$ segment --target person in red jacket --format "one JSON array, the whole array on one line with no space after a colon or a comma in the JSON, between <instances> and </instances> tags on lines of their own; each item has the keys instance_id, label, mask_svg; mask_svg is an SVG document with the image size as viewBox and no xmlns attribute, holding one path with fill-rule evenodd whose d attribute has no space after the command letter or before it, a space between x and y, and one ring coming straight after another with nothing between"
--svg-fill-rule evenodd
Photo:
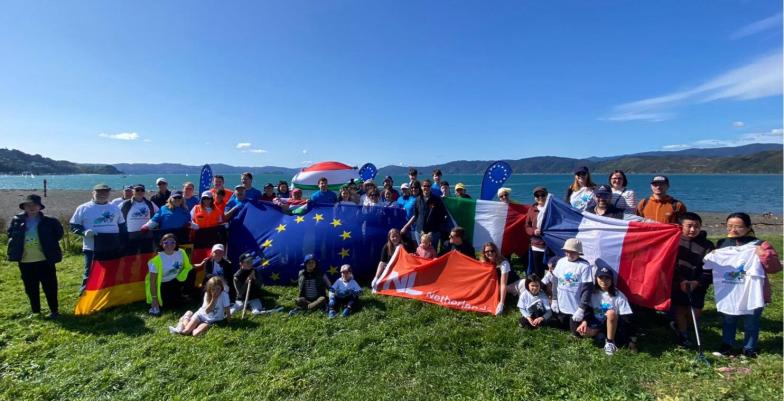
<instances>
[{"instance_id":1,"label":"person in red jacket","mask_svg":"<svg viewBox=\"0 0 784 401\"><path fill-rule=\"evenodd\" d=\"M544 209L548 194L548 192L546 188L540 186L533 189L533 195L535 201L529 209L526 216L525 225L526 232L530 239L528 275L534 273L539 277L543 277L546 269L546 265L544 261L546 245L541 236L541 232L538 226L538 214Z\"/></svg>"}]
</instances>

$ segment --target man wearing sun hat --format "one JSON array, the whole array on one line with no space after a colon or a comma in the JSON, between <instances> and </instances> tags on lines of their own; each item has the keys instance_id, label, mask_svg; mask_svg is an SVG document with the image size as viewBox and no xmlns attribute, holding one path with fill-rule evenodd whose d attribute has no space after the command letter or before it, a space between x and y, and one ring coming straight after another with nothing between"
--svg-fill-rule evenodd
<instances>
[{"instance_id":1,"label":"man wearing sun hat","mask_svg":"<svg viewBox=\"0 0 784 401\"><path fill-rule=\"evenodd\" d=\"M92 200L77 207L69 222L71 231L78 235L83 236L84 272L80 293L84 290L94 256L96 251L109 253L119 251L121 242L120 235L127 232L125 220L119 208L109 203L109 195L112 189L107 185L102 183L94 186L92 193ZM101 238L97 241L100 246L96 247L96 238Z\"/></svg>"},{"instance_id":2,"label":"man wearing sun hat","mask_svg":"<svg viewBox=\"0 0 784 401\"><path fill-rule=\"evenodd\" d=\"M645 219L662 223L670 223L677 224L680 216L684 214L687 210L685 205L668 194L670 184L668 178L662 175L652 177L651 184L652 195L648 198L641 200L637 207L637 214Z\"/></svg>"},{"instance_id":3,"label":"man wearing sun hat","mask_svg":"<svg viewBox=\"0 0 784 401\"><path fill-rule=\"evenodd\" d=\"M50 317L55 318L59 316L57 292L58 288L56 274L55 264L61 261L62 257L59 241L63 236L63 228L58 220L44 215L41 210L45 208L41 201L40 195L30 194L18 205L23 211L13 217L8 230L8 248L7 252L8 260L18 262L22 280L33 313L40 313L41 309L39 290L39 284L43 289L50 312Z\"/></svg>"}]
</instances>

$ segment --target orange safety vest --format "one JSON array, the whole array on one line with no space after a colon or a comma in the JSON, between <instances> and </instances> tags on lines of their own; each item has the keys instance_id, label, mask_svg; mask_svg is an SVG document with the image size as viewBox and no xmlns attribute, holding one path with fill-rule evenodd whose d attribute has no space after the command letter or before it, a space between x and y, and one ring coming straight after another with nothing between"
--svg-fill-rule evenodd
<instances>
[{"instance_id":1,"label":"orange safety vest","mask_svg":"<svg viewBox=\"0 0 784 401\"><path fill-rule=\"evenodd\" d=\"M193 222L202 228L214 227L220 225L223 221L223 214L219 207L214 207L211 208L210 212L203 208L201 204L199 204L194 207L193 212Z\"/></svg>"}]
</instances>

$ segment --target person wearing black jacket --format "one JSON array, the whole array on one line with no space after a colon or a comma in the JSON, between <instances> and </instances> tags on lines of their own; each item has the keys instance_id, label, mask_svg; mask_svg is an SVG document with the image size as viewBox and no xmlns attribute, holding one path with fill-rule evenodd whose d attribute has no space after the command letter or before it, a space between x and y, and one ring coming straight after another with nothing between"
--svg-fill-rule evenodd
<instances>
[{"instance_id":1,"label":"person wearing black jacket","mask_svg":"<svg viewBox=\"0 0 784 401\"><path fill-rule=\"evenodd\" d=\"M476 254L473 246L465 240L465 230L461 227L458 226L453 228L449 234L448 245L443 248L439 254L439 256L449 252L452 250L456 250L461 253L472 258L476 259Z\"/></svg>"},{"instance_id":2,"label":"person wearing black jacket","mask_svg":"<svg viewBox=\"0 0 784 401\"><path fill-rule=\"evenodd\" d=\"M677 334L677 343L682 346L690 346L689 335L691 320L690 308L694 309L695 316L698 320L704 305L704 299L708 288L712 282L712 272L703 270L703 260L706 255L715 249L714 245L707 237L707 233L701 229L702 219L697 213L687 212L679 218L682 231L676 264L673 275L671 298L673 312Z\"/></svg>"},{"instance_id":3,"label":"person wearing black jacket","mask_svg":"<svg viewBox=\"0 0 784 401\"><path fill-rule=\"evenodd\" d=\"M311 253L305 256L302 266L305 267L299 271L298 280L298 295L295 303L297 307L288 314L292 316L304 310L311 311L325 308L327 298L327 290L331 285L327 277L320 270L318 261Z\"/></svg>"},{"instance_id":4,"label":"person wearing black jacket","mask_svg":"<svg viewBox=\"0 0 784 401\"><path fill-rule=\"evenodd\" d=\"M40 313L41 306L40 301L39 284L43 289L50 312L50 318L55 318L59 316L59 311L57 294L58 288L55 265L62 260L62 252L59 245L59 241L64 235L63 227L58 220L44 215L41 211L45 207L41 202L40 196L32 194L27 196L19 206L24 212L18 214L13 217L8 230L8 260L18 262L21 276L33 313Z\"/></svg>"},{"instance_id":5,"label":"person wearing black jacket","mask_svg":"<svg viewBox=\"0 0 784 401\"><path fill-rule=\"evenodd\" d=\"M438 196L433 196L432 191L432 182L427 179L422 182L422 195L416 199L413 218L416 223L415 227L421 233L432 233L432 244L439 244L442 232L446 223L447 211L442 199Z\"/></svg>"}]
</instances>

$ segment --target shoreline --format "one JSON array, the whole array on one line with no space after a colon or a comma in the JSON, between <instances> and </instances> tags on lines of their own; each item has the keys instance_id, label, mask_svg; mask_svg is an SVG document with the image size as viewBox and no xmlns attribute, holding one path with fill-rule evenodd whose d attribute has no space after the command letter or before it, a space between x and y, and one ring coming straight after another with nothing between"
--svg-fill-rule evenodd
<instances>
[{"instance_id":1,"label":"shoreline","mask_svg":"<svg viewBox=\"0 0 784 401\"><path fill-rule=\"evenodd\" d=\"M43 190L22 190L0 189L0 208L3 212L0 216L0 220L4 221L4 231L11 216L19 212L18 204L29 194L37 194L42 196L42 202L45 206L44 214L63 220L69 220L77 206L90 200L91 190L65 190L55 189L47 191L47 197L43 197ZM782 234L784 219L780 211L767 213L750 213L756 234ZM729 213L725 212L712 212L696 211L703 218L703 229L707 231L709 236L723 236L725 232L724 226L726 217ZM111 200L119 196L120 191L112 191ZM155 192L147 191L147 199Z\"/></svg>"}]
</instances>

